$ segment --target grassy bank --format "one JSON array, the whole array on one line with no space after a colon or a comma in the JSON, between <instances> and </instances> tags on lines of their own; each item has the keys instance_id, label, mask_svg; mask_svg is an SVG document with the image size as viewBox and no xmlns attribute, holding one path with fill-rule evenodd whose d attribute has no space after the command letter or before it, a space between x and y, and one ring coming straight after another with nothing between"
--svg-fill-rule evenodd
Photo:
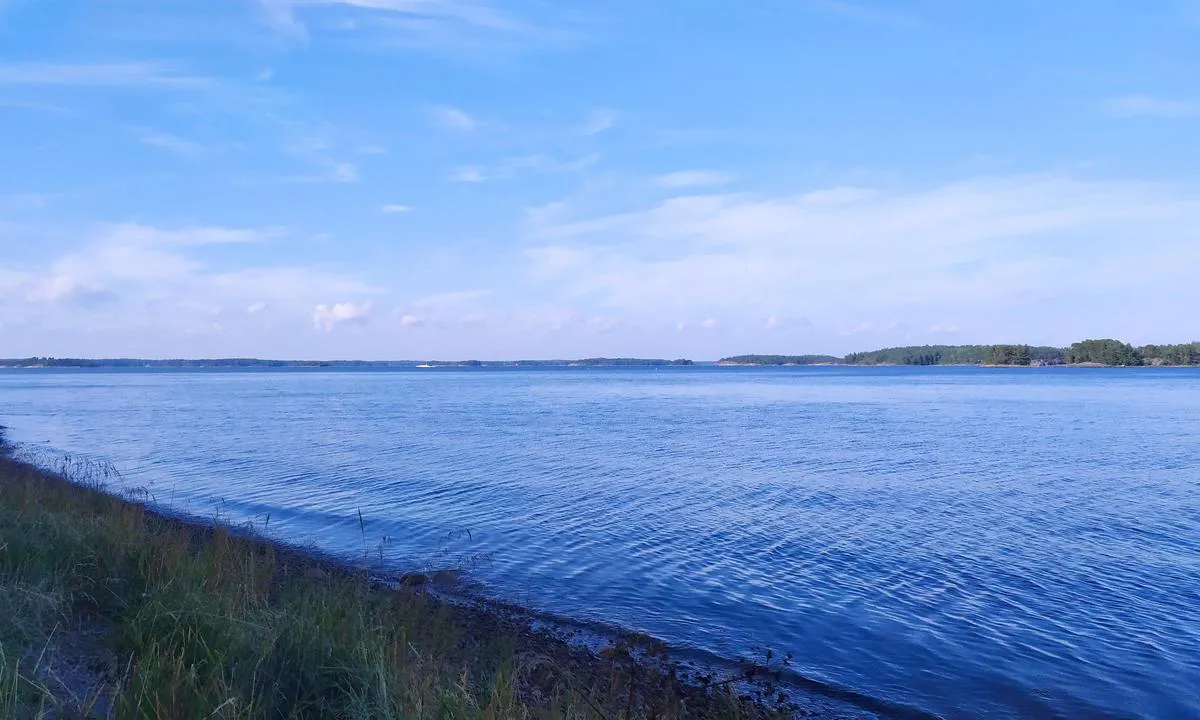
<instances>
[{"instance_id":1,"label":"grassy bank","mask_svg":"<svg viewBox=\"0 0 1200 720\"><path fill-rule=\"evenodd\" d=\"M552 636L530 630L528 621L503 612L442 602L417 588L390 589L373 582L365 572L225 528L194 524L157 514L142 504L0 456L0 717L235 718L568 718L779 717L791 711L738 694L736 678L684 681L679 668L663 658L653 643L630 638L598 653L573 647Z\"/></svg>"}]
</instances>

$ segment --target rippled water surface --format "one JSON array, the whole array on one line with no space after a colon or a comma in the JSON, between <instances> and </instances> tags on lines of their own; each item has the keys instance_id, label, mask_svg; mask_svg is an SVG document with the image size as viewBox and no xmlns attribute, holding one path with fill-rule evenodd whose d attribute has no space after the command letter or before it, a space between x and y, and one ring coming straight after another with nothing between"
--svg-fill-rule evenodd
<instances>
[{"instance_id":1,"label":"rippled water surface","mask_svg":"<svg viewBox=\"0 0 1200 720\"><path fill-rule=\"evenodd\" d=\"M884 715L916 710L951 717L1200 717L1200 373L1194 370L811 368L668 368L515 371L479 370L215 372L0 371L0 419L15 440L106 457L160 502L201 515L266 522L277 537L408 567L465 563L490 594L559 614L644 630L676 644L732 658L762 646L794 652L800 675L875 700L864 705Z\"/></svg>"}]
</instances>

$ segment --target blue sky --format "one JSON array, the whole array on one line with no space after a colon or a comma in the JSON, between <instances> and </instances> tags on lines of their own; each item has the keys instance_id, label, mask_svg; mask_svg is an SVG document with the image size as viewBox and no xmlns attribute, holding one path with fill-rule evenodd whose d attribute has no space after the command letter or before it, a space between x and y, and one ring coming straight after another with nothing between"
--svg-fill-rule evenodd
<instances>
[{"instance_id":1,"label":"blue sky","mask_svg":"<svg viewBox=\"0 0 1200 720\"><path fill-rule=\"evenodd\" d=\"M743 352L843 352L897 344L1025 341L1058 344L1089 336L1116 336L1136 342L1190 341L1200 336L1200 2L1108 0L816 0L551 2L547 0L106 0L0 0L0 356L255 356L309 358L496 358L619 355L708 358Z\"/></svg>"}]
</instances>

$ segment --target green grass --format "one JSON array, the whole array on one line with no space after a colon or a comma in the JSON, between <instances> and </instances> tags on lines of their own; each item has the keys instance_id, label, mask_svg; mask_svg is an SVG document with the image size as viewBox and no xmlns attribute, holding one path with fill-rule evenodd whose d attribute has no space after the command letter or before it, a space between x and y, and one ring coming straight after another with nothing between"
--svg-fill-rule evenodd
<instances>
[{"instance_id":1,"label":"green grass","mask_svg":"<svg viewBox=\"0 0 1200 720\"><path fill-rule=\"evenodd\" d=\"M373 584L367 575L226 528L195 525L157 515L141 505L7 459L0 459L0 718L83 717L214 719L255 718L583 718L760 717L782 713L736 696L728 682L705 688L678 682L670 663L633 662L636 650L624 643L595 656L539 635L500 615L440 602L421 592L388 590Z\"/></svg>"}]
</instances>

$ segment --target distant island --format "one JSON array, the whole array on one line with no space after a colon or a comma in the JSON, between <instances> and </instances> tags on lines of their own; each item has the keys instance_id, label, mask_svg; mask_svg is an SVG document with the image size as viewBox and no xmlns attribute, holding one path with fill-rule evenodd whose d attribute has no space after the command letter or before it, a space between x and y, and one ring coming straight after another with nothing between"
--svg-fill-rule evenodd
<instances>
[{"instance_id":1,"label":"distant island","mask_svg":"<svg viewBox=\"0 0 1200 720\"><path fill-rule=\"evenodd\" d=\"M693 366L693 361L685 359L591 358L572 360L461 361L415 360L375 361L339 360L329 361L299 360L271 360L247 358L189 359L137 359L131 358L97 359L33 357L20 359L0 359L0 368L307 368L461 368L484 367L630 367L653 366Z\"/></svg>"},{"instance_id":2,"label":"distant island","mask_svg":"<svg viewBox=\"0 0 1200 720\"><path fill-rule=\"evenodd\" d=\"M1147 345L1138 347L1113 339L1090 339L1074 343L1068 347L1033 346L1018 344L974 345L929 345L896 347L849 354L841 358L825 355L742 355L723 358L716 364L731 366L838 365L859 366L892 365L926 366L941 365L1013 366L1046 366L1063 365L1120 367L1143 366L1200 366L1200 342L1168 345Z\"/></svg>"},{"instance_id":3,"label":"distant island","mask_svg":"<svg viewBox=\"0 0 1200 720\"><path fill-rule=\"evenodd\" d=\"M843 357L824 354L750 354L724 357L714 363L719 366L901 366L966 365L993 367L1050 366L1158 367L1175 366L1200 366L1200 342L1136 347L1115 339L1090 339L1074 343L1068 347L1034 346L1021 344L900 346L847 354ZM559 368L582 367L671 367L715 364L710 361L698 363L688 359L616 358L598 357L577 359L513 360L277 360L252 358L158 359L117 358L99 359L31 357L16 359L0 359L0 368L158 368L162 369L235 368L362 368L366 369L411 368Z\"/></svg>"}]
</instances>

